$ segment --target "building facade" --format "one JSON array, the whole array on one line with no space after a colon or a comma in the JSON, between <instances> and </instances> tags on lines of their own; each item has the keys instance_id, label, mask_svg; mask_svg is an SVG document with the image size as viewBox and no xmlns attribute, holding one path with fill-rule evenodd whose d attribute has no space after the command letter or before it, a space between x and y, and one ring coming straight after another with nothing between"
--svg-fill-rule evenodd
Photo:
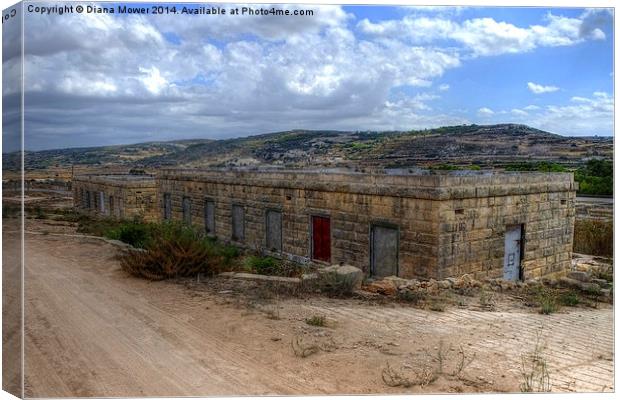
<instances>
[{"instance_id":1,"label":"building facade","mask_svg":"<svg viewBox=\"0 0 620 400\"><path fill-rule=\"evenodd\" d=\"M163 220L177 220L199 227L208 235L268 254L304 263L327 264L345 263L359 267L370 276L380 277L394 275L409 278L442 278L470 273L478 278L501 277L512 280L526 279L561 273L570 267L573 236L576 185L570 173L495 173L474 171L393 175L284 170L274 171L188 170L170 169L160 171L157 178L157 213Z\"/></svg>"},{"instance_id":2,"label":"building facade","mask_svg":"<svg viewBox=\"0 0 620 400\"><path fill-rule=\"evenodd\" d=\"M72 184L74 208L80 212L95 216L101 216L122 219L141 218L147 221L154 221L159 219L160 214L157 208L157 185L154 175L136 174L111 174L107 175L83 175L75 176Z\"/></svg>"}]
</instances>

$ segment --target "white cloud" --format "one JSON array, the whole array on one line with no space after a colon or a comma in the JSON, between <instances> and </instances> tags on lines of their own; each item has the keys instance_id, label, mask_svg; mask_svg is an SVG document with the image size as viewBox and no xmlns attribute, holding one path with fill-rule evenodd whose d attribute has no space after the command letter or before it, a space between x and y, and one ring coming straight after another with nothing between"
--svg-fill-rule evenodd
<instances>
[{"instance_id":1,"label":"white cloud","mask_svg":"<svg viewBox=\"0 0 620 400\"><path fill-rule=\"evenodd\" d=\"M559 88L555 86L547 86L531 82L527 82L527 86L530 91L535 94L541 94L554 92L559 90Z\"/></svg>"},{"instance_id":2,"label":"white cloud","mask_svg":"<svg viewBox=\"0 0 620 400\"><path fill-rule=\"evenodd\" d=\"M26 85L29 115L37 115L29 123L33 143L54 147L195 137L225 137L301 127L316 129L406 129L466 123L465 112L436 109L431 92L440 93L451 89L448 84L438 84L447 71L460 67L468 57L527 51L540 46L566 45L601 38L597 30L607 21L604 16L594 13L571 19L549 16L542 28L522 27L488 18L480 18L459 22L450 21L445 13L435 17L408 15L401 19L376 23L365 20L356 25L351 16L339 6L310 6L318 13L309 18L229 17L205 19L174 16L117 16L90 14L72 15L70 25L55 16L30 15L26 41ZM497 119L511 114L482 107L477 114ZM14 82L4 82L3 95L15 95L20 87ZM7 58L2 65L5 70L16 72L15 58ZM305 5L275 5L280 8L309 8ZM604 98L593 94L588 100L601 102Z\"/></svg>"},{"instance_id":3,"label":"white cloud","mask_svg":"<svg viewBox=\"0 0 620 400\"><path fill-rule=\"evenodd\" d=\"M529 115L528 112L525 111L520 109L512 109L511 112L513 115L518 116L525 116Z\"/></svg>"},{"instance_id":4,"label":"white cloud","mask_svg":"<svg viewBox=\"0 0 620 400\"><path fill-rule=\"evenodd\" d=\"M607 93L603 92L596 92L590 97L573 96L569 104L561 105L549 105L543 108L538 108L525 115L513 112L514 115L519 118L519 121L540 129L565 135L589 136L590 135L613 135L614 102L613 98Z\"/></svg>"},{"instance_id":5,"label":"white cloud","mask_svg":"<svg viewBox=\"0 0 620 400\"><path fill-rule=\"evenodd\" d=\"M539 110L540 108L539 106L533 105L529 105L523 108L525 110L532 111Z\"/></svg>"},{"instance_id":6,"label":"white cloud","mask_svg":"<svg viewBox=\"0 0 620 400\"><path fill-rule=\"evenodd\" d=\"M144 76L140 78L147 90L151 93L156 95L160 93L162 90L168 86L168 81L161 75L160 71L157 67L153 66L150 68L146 68L140 67L139 70Z\"/></svg>"},{"instance_id":7,"label":"white cloud","mask_svg":"<svg viewBox=\"0 0 620 400\"><path fill-rule=\"evenodd\" d=\"M428 43L438 40L452 40L465 46L472 56L489 56L510 53L518 53L527 52L539 47L567 46L577 44L587 40L605 40L605 35L601 28L605 26L611 26L613 20L608 9L603 9L599 11L588 11L577 18L570 18L548 14L546 18L547 25L534 25L527 27L519 27L513 24L489 18L477 18L466 20L460 23L439 17L431 17L412 15L406 16L399 20L389 20L374 23L365 18L356 25L361 32L370 35L388 37L402 36L415 43Z\"/></svg>"},{"instance_id":8,"label":"white cloud","mask_svg":"<svg viewBox=\"0 0 620 400\"><path fill-rule=\"evenodd\" d=\"M487 117L491 116L495 114L495 112L489 108L485 107L481 107L483 108L478 109L478 115L483 117Z\"/></svg>"}]
</instances>

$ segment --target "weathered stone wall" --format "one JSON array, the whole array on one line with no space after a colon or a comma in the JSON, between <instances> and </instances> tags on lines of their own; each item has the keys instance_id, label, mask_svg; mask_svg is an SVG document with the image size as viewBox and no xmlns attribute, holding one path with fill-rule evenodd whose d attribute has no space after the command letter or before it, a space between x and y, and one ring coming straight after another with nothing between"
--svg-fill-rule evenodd
<instances>
[{"instance_id":1,"label":"weathered stone wall","mask_svg":"<svg viewBox=\"0 0 620 400\"><path fill-rule=\"evenodd\" d=\"M450 188L450 200L443 202L440 210L439 275L443 277L472 273L477 277L502 277L505 245L504 239L507 226L522 225L522 279L529 279L562 272L570 266L573 241L576 185L571 174L533 174L513 173L478 179L474 177L462 177L453 179Z\"/></svg>"},{"instance_id":2,"label":"weathered stone wall","mask_svg":"<svg viewBox=\"0 0 620 400\"><path fill-rule=\"evenodd\" d=\"M279 210L282 214L282 256L303 262L311 262L311 215L329 216L331 221L331 263L341 262L357 266L371 274L371 229L374 224L398 229L398 275L405 277L438 278L472 272L477 276L502 277L506 225L523 224L524 242L522 263L524 279L560 271L570 263L574 217L575 185L571 174L497 174L481 173L463 177L458 174L384 175L346 174L290 171L280 172L164 170L158 175L159 215L163 217L165 193L170 196L172 219L183 220L183 198L191 207L191 224L205 228L205 200L211 199L215 205L215 237L232 242L232 209L235 204L244 208L244 238L239 244L256 249L266 250L266 210Z\"/></svg>"},{"instance_id":3,"label":"weathered stone wall","mask_svg":"<svg viewBox=\"0 0 620 400\"><path fill-rule=\"evenodd\" d=\"M157 185L153 176L145 175L83 175L74 177L72 188L75 209L93 216L103 216L117 218L127 218L140 217L148 221L156 221L159 216L157 208ZM102 212L100 201L101 197L100 193L103 193L104 207Z\"/></svg>"},{"instance_id":4,"label":"weathered stone wall","mask_svg":"<svg viewBox=\"0 0 620 400\"><path fill-rule=\"evenodd\" d=\"M437 266L436 250L438 237L438 203L430 199L397 196L393 193L406 194L418 190L422 193L434 190L430 181L433 177L410 177L406 182L396 177L382 176L386 181L359 174L349 175L301 173L254 173L246 172L224 173L205 173L174 171L162 171L158 177L160 213L163 217L163 197L165 193L171 194L172 220L183 220L182 203L184 197L190 198L192 206L192 225L204 227L204 208L206 199L215 200L215 236L225 241L232 240L232 205L243 205L245 212L245 236L242 245L255 249L266 249L266 210L280 210L282 214L282 256L302 262L311 262L311 238L310 219L312 215L329 216L331 220L331 263L346 263L361 267L365 272L370 272L370 253L369 231L372 223L389 224L400 227L400 274L404 276L432 275ZM391 182L396 186L391 189L385 185ZM417 186L407 186L403 183L417 183Z\"/></svg>"}]
</instances>

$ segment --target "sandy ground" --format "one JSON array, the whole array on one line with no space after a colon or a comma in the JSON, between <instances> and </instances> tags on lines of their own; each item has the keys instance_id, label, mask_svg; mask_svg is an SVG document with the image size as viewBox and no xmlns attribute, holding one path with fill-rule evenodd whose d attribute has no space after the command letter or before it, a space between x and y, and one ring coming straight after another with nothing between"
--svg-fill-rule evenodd
<instances>
[{"instance_id":1,"label":"sandy ground","mask_svg":"<svg viewBox=\"0 0 620 400\"><path fill-rule=\"evenodd\" d=\"M21 259L20 231L21 225L18 219L4 219L2 226L3 231L2 254L2 382L2 389L19 397L22 396L22 312Z\"/></svg>"},{"instance_id":2,"label":"sandy ground","mask_svg":"<svg viewBox=\"0 0 620 400\"><path fill-rule=\"evenodd\" d=\"M27 397L183 396L297 394L496 392L518 392L522 373L521 360L534 350L537 335L545 348L541 354L548 363L552 391L613 391L613 309L603 304L599 309L569 308L547 317L523 306L502 306L495 312L449 306L444 312L429 311L389 302L354 299L332 299L315 296L303 298L268 298L258 289L244 288L238 283L225 279L150 282L125 275L114 258L116 247L102 241L71 236L26 234L26 297L25 388ZM440 352L446 358L443 376L427 386L388 387L380 377L388 364L405 377L414 376L422 366L431 365ZM40 225L45 221L29 221L27 230L71 233L67 226ZM317 352L304 358L296 355L291 343L299 341L304 349L316 345ZM305 319L317 315L326 316L328 327L308 326ZM461 353L471 362L458 376L452 376Z\"/></svg>"}]
</instances>

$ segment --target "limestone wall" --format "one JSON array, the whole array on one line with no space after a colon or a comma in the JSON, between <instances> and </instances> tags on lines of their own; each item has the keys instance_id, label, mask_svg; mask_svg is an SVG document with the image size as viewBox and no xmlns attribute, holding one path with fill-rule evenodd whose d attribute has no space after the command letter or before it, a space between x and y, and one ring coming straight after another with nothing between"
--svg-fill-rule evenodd
<instances>
[{"instance_id":1,"label":"limestone wall","mask_svg":"<svg viewBox=\"0 0 620 400\"><path fill-rule=\"evenodd\" d=\"M157 188L154 177L138 175L84 175L74 177L72 188L75 209L90 215L130 219L134 217L141 217L148 221L154 221L158 219L157 204ZM103 193L103 209L101 205L101 193Z\"/></svg>"},{"instance_id":2,"label":"limestone wall","mask_svg":"<svg viewBox=\"0 0 620 400\"><path fill-rule=\"evenodd\" d=\"M472 273L479 277L501 277L504 259L506 226L522 225L522 279L534 278L561 272L570 266L572 249L575 214L575 195L577 187L571 174L503 174L492 179L478 180L468 177L453 181L449 200L443 201L440 209L439 276L444 277Z\"/></svg>"},{"instance_id":3,"label":"limestone wall","mask_svg":"<svg viewBox=\"0 0 620 400\"><path fill-rule=\"evenodd\" d=\"M159 190L159 207L163 216L163 194L171 193L172 219L183 220L182 205L183 197L190 197L192 206L192 224L204 227L204 215L205 199L213 199L215 204L215 235L222 240L232 240L232 208L234 204L243 205L245 212L245 237L242 245L256 249L264 249L266 241L266 212L271 209L280 210L282 214L282 256L302 262L311 262L311 238L310 219L312 215L329 216L331 220L331 263L345 263L357 266L370 273L370 245L369 232L372 224L389 224L400 228L399 274L405 276L431 275L437 266L438 217L439 203L430 199L382 194L390 191L401 194L412 193L417 189L421 195L437 190L429 185L430 179L425 181L417 178L433 178L437 177L412 177L417 186L406 186L401 179L401 188L387 186L397 179L385 181L362 175L325 175L318 173L204 173L176 171L164 171L158 176Z\"/></svg>"},{"instance_id":4,"label":"limestone wall","mask_svg":"<svg viewBox=\"0 0 620 400\"><path fill-rule=\"evenodd\" d=\"M371 231L373 224L398 228L398 275L405 277L436 278L471 273L477 276L502 277L506 225L523 224L524 239L523 264L525 279L559 271L570 264L574 218L575 185L571 174L511 173L502 174L476 173L464 175L456 173L397 176L288 171L267 172L228 171L164 170L158 174L158 206L160 218L164 213L164 194L170 195L171 219L183 220L183 198L191 207L191 224L205 228L205 199L211 199L215 205L215 237L232 242L232 205L241 205L244 210L244 239L238 244L266 251L266 210L279 210L282 214L282 256L303 262L311 262L311 215L329 216L331 221L331 263L341 262L357 266L371 274Z\"/></svg>"}]
</instances>

